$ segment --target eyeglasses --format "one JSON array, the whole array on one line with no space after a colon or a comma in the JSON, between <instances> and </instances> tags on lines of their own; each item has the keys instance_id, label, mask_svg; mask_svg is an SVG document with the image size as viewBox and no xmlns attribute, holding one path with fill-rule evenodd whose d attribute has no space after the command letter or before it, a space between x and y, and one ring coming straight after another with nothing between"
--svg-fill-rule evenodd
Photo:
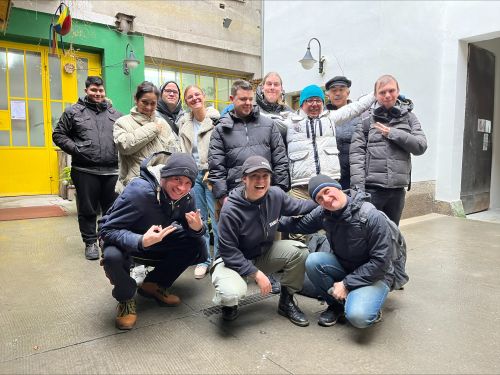
<instances>
[{"instance_id":1,"label":"eyeglasses","mask_svg":"<svg viewBox=\"0 0 500 375\"><path fill-rule=\"evenodd\" d=\"M162 91L168 94L173 94L177 95L180 93L176 90L169 89L165 89Z\"/></svg>"},{"instance_id":2,"label":"eyeglasses","mask_svg":"<svg viewBox=\"0 0 500 375\"><path fill-rule=\"evenodd\" d=\"M320 99L306 99L305 102L310 105L323 103L324 102Z\"/></svg>"}]
</instances>

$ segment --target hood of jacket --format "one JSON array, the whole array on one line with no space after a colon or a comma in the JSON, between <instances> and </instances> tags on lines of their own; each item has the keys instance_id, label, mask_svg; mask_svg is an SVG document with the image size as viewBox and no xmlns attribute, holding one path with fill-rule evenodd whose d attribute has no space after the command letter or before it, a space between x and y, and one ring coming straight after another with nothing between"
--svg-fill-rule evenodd
<instances>
[{"instance_id":1,"label":"hood of jacket","mask_svg":"<svg viewBox=\"0 0 500 375\"><path fill-rule=\"evenodd\" d=\"M232 203L239 207L248 207L254 205L258 205L263 202L266 198L268 194L266 191L266 193L263 197L256 201L250 201L245 198L245 186L238 186L238 187L230 191L228 198Z\"/></svg>"},{"instance_id":2,"label":"hood of jacket","mask_svg":"<svg viewBox=\"0 0 500 375\"><path fill-rule=\"evenodd\" d=\"M103 102L99 103L89 101L87 96L81 98L79 98L77 102L77 104L82 105L80 106L85 107L97 113L103 112L112 107L111 103L106 99Z\"/></svg>"},{"instance_id":3,"label":"hood of jacket","mask_svg":"<svg viewBox=\"0 0 500 375\"><path fill-rule=\"evenodd\" d=\"M373 104L370 110L374 118L381 121L385 122L389 122L391 119L400 118L406 115L413 110L414 106L413 102L409 99L399 96L395 104L392 108L388 109L382 106L377 102Z\"/></svg>"},{"instance_id":4,"label":"hood of jacket","mask_svg":"<svg viewBox=\"0 0 500 375\"><path fill-rule=\"evenodd\" d=\"M173 123L182 109L182 105L180 93L180 89L178 85L175 81L166 81L160 88L160 96L158 101L157 108L158 112L160 112L169 123L169 125L171 121ZM172 112L168 108L167 103L163 102L162 95L163 90L168 83L173 83L176 85L179 92L179 98L175 108Z\"/></svg>"}]
</instances>

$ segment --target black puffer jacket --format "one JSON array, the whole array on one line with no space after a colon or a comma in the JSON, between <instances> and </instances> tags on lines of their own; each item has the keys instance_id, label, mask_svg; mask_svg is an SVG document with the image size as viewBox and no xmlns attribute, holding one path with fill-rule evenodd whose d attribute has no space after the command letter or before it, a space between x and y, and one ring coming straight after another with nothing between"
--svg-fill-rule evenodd
<instances>
[{"instance_id":1,"label":"black puffer jacket","mask_svg":"<svg viewBox=\"0 0 500 375\"><path fill-rule=\"evenodd\" d=\"M225 266L237 272L242 276L246 276L255 273L257 269L250 260L265 253L273 244L279 218L283 215L288 216L302 215L308 213L317 206L312 200L303 200L292 198L277 187L271 187L266 195L258 201L251 202L244 198L244 185L231 191L228 200L223 206L218 224L219 238L219 253L224 262Z\"/></svg>"},{"instance_id":2,"label":"black puffer jacket","mask_svg":"<svg viewBox=\"0 0 500 375\"><path fill-rule=\"evenodd\" d=\"M272 184L278 186L285 191L289 190L288 160L284 143L277 126L271 119L261 116L258 107L254 106L253 112L246 121L235 116L233 109L222 117L213 131L211 136L208 156L209 174L209 179L213 187L213 193L216 199L227 196L229 192L241 183L242 171L242 165L249 156L260 155L269 161L273 169L273 177Z\"/></svg>"},{"instance_id":3,"label":"black puffer jacket","mask_svg":"<svg viewBox=\"0 0 500 375\"><path fill-rule=\"evenodd\" d=\"M172 201L160 186L160 171L163 165L150 166L153 155L142 162L140 170L140 178L133 178L108 211L99 221L99 237L104 241L105 245L115 245L123 251L147 259L159 259L163 258L166 250L165 241L174 239L180 241L187 237L202 237L207 229L203 227L201 231L196 232L190 228L185 217L186 212L196 211L195 201L191 192L176 201ZM143 248L142 243L143 236L152 225L160 225L164 228L170 225L175 221L182 226L169 235L162 241L147 248ZM206 249L200 252L198 262L204 261L206 257Z\"/></svg>"},{"instance_id":4,"label":"black puffer jacket","mask_svg":"<svg viewBox=\"0 0 500 375\"><path fill-rule=\"evenodd\" d=\"M98 104L89 102L85 99L79 99L77 103L66 109L59 120L57 125L54 130L52 136L53 142L64 151L72 156L72 166L88 170L93 170L97 172L113 171L117 172L118 166L118 156L113 137L113 127L116 120L123 115L112 107L108 102Z\"/></svg>"},{"instance_id":5,"label":"black puffer jacket","mask_svg":"<svg viewBox=\"0 0 500 375\"><path fill-rule=\"evenodd\" d=\"M355 212L360 210L362 203L369 201L369 195L361 191L350 190L346 207L340 212L332 212L318 207L302 218L284 218L280 220L279 230L284 232L311 234L324 229L333 252L342 266L348 274L343 281L348 290L353 290L357 288L370 285L379 280L385 280L386 284L391 288L394 278L391 258L392 256L392 245L391 234L388 222L381 212L375 209L369 211L366 223L362 224Z\"/></svg>"}]
</instances>

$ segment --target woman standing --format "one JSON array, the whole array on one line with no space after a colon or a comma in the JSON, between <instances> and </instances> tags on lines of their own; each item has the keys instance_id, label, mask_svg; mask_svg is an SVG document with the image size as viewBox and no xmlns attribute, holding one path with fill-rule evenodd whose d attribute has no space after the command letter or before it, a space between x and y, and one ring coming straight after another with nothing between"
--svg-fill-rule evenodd
<instances>
[{"instance_id":1,"label":"woman standing","mask_svg":"<svg viewBox=\"0 0 500 375\"><path fill-rule=\"evenodd\" d=\"M150 82L145 81L138 86L135 96L135 101L136 105L130 110L130 114L123 116L116 121L113 134L115 143L118 149L119 163L119 178L115 189L117 193L121 193L132 178L139 176L141 162L147 157L158 151L167 151L174 152L179 151L180 148L176 138L167 122L162 118L155 114L156 108L160 93L157 87Z\"/></svg>"},{"instance_id":2,"label":"woman standing","mask_svg":"<svg viewBox=\"0 0 500 375\"><path fill-rule=\"evenodd\" d=\"M208 153L210 138L215 125L214 124L220 117L219 111L212 107L205 108L205 95L202 89L195 85L189 85L184 92L184 100L190 111L183 116L179 121L179 134L181 150L183 152L190 153L194 158L198 166L198 174L193 189L197 206L206 222L210 216L214 240L214 258L218 257L218 235L217 224L215 218L215 200L210 189L208 187L205 177L208 172ZM208 260L204 263L198 264L195 269L194 273L195 279L202 279L206 274L211 262L210 253ZM208 250L210 247L210 236L207 230L205 237Z\"/></svg>"}]
</instances>

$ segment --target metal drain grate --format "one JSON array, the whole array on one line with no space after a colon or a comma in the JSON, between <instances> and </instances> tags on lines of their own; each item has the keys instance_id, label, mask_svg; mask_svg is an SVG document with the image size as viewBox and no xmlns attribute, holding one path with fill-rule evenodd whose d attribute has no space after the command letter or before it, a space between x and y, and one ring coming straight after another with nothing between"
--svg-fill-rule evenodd
<instances>
[{"instance_id":1,"label":"metal drain grate","mask_svg":"<svg viewBox=\"0 0 500 375\"><path fill-rule=\"evenodd\" d=\"M259 293L258 293L247 296L244 300L240 301L238 305L239 307L251 304L265 300L271 298L276 295L270 294L263 296ZM218 305L219 306L214 306L201 310L202 313L207 317L216 314L220 314L222 311L222 306Z\"/></svg>"}]
</instances>

